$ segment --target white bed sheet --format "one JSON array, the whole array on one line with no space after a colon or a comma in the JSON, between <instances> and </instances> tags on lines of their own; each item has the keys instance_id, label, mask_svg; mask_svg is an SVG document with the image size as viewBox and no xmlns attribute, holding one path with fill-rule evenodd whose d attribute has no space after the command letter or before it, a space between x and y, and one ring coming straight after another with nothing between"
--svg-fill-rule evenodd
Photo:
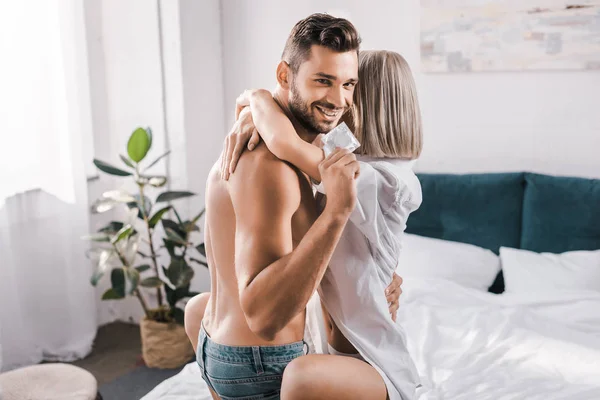
<instances>
[{"instance_id":1,"label":"white bed sheet","mask_svg":"<svg viewBox=\"0 0 600 400\"><path fill-rule=\"evenodd\" d=\"M600 400L600 293L591 291L495 295L459 286L449 281L406 279L398 319L403 325L408 337L409 350L414 359L426 390L420 399L537 400ZM211 397L195 363L190 363L177 375L163 382L142 399L203 400Z\"/></svg>"}]
</instances>

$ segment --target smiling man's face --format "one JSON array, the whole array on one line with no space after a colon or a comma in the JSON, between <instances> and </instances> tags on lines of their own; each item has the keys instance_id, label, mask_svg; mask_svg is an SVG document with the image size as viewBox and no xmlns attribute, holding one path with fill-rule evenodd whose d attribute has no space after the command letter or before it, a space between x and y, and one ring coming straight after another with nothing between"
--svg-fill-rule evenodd
<instances>
[{"instance_id":1,"label":"smiling man's face","mask_svg":"<svg viewBox=\"0 0 600 400\"><path fill-rule=\"evenodd\" d=\"M325 133L337 126L342 116L352 106L354 88L358 80L358 57L356 51L336 52L320 45L313 45L307 60L301 63L297 71L291 74L291 81L289 93L289 108L294 117L309 131L314 134Z\"/></svg>"}]
</instances>

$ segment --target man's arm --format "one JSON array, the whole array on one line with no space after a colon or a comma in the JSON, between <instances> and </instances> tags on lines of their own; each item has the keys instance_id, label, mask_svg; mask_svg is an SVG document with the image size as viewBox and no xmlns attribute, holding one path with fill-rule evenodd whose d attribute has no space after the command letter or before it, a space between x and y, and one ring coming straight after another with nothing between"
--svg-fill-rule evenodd
<instances>
[{"instance_id":1,"label":"man's arm","mask_svg":"<svg viewBox=\"0 0 600 400\"><path fill-rule=\"evenodd\" d=\"M337 201L331 201L295 249L292 242L291 220L300 203L299 176L288 166L276 160L257 160L246 167L244 173L231 176L233 205L236 212L236 253L235 258L241 306L251 330L266 340L270 340L303 310L321 281L354 204L355 193L354 180L358 165L353 155L340 151L323 162L322 171L329 175L333 192L338 194Z\"/></svg>"}]
</instances>

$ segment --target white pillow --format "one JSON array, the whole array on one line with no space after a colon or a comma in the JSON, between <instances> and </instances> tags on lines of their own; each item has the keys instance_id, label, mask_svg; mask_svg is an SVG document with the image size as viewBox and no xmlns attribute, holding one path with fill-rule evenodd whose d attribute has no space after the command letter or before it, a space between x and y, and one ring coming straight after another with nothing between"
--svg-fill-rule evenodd
<instances>
[{"instance_id":1,"label":"white pillow","mask_svg":"<svg viewBox=\"0 0 600 400\"><path fill-rule=\"evenodd\" d=\"M600 291L600 250L592 251L573 251L560 254L546 253L538 253L525 250L501 247L500 254L505 284L505 289L507 293L538 291L545 291L559 289L590 290Z\"/></svg>"},{"instance_id":2,"label":"white pillow","mask_svg":"<svg viewBox=\"0 0 600 400\"><path fill-rule=\"evenodd\" d=\"M492 285L500 269L500 258L490 250L466 243L455 242L409 234L405 234L398 266L397 273L402 277L438 278L450 280L460 285L485 291Z\"/></svg>"}]
</instances>

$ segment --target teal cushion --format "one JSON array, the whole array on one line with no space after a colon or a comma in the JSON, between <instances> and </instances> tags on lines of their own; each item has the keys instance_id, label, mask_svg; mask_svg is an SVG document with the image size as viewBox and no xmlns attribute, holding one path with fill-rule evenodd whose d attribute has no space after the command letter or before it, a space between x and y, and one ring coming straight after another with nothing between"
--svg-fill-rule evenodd
<instances>
[{"instance_id":1,"label":"teal cushion","mask_svg":"<svg viewBox=\"0 0 600 400\"><path fill-rule=\"evenodd\" d=\"M524 187L524 173L499 173L497 174L468 174L464 175L444 174L417 174L422 186L423 200L421 207L408 218L406 232L430 237L473 244L498 253L501 246L518 248L520 244L522 207Z\"/></svg>"},{"instance_id":2,"label":"teal cushion","mask_svg":"<svg viewBox=\"0 0 600 400\"><path fill-rule=\"evenodd\" d=\"M559 253L576 250L591 250L600 249L600 180L592 179L565 177L558 177L528 173L524 175L526 182L523 209L523 218L521 248L537 252L546 252Z\"/></svg>"}]
</instances>

